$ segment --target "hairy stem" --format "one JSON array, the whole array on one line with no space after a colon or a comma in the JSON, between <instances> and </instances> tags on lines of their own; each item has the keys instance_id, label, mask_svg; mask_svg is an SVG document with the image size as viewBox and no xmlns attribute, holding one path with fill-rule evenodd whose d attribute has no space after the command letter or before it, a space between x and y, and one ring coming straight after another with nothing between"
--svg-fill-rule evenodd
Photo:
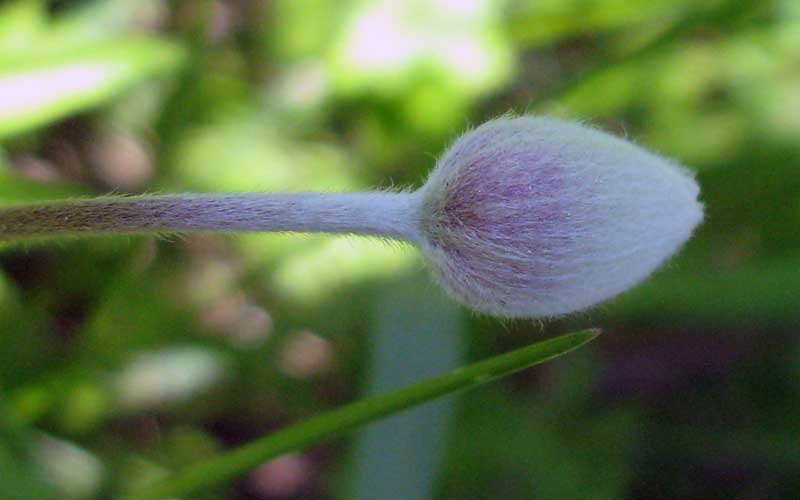
<instances>
[{"instance_id":1,"label":"hairy stem","mask_svg":"<svg viewBox=\"0 0 800 500\"><path fill-rule=\"evenodd\" d=\"M363 234L417 241L417 196L412 193L308 193L286 194L257 193L235 194L189 194L132 196L111 196L89 199L75 199L0 208L0 241L16 241L61 236L77 236L99 234L181 233L192 232L315 232Z\"/></svg>"}]
</instances>

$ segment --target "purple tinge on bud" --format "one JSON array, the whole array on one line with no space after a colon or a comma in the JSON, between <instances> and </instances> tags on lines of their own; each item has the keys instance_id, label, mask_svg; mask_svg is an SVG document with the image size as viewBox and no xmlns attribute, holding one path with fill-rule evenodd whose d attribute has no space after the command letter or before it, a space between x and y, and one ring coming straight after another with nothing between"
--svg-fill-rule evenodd
<instances>
[{"instance_id":1,"label":"purple tinge on bud","mask_svg":"<svg viewBox=\"0 0 800 500\"><path fill-rule=\"evenodd\" d=\"M695 181L684 169L633 144L591 128L550 118L523 117L492 120L460 137L442 157L422 190L421 243L439 283L454 297L477 311L508 317L533 317L556 316L584 309L615 296L643 280L687 240L702 218L702 206L697 199L699 190Z\"/></svg>"}]
</instances>

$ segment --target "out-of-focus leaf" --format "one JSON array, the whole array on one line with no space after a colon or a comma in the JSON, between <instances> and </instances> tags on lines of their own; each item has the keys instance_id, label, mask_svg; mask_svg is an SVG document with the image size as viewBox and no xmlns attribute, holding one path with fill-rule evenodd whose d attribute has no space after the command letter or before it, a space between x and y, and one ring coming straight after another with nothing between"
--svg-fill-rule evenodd
<instances>
[{"instance_id":1,"label":"out-of-focus leaf","mask_svg":"<svg viewBox=\"0 0 800 500\"><path fill-rule=\"evenodd\" d=\"M138 411L144 408L155 408L185 401L218 383L225 376L228 362L220 353L197 346L188 346L140 353L134 357L125 369L115 376L113 387L120 411Z\"/></svg>"},{"instance_id":2,"label":"out-of-focus leaf","mask_svg":"<svg viewBox=\"0 0 800 500\"><path fill-rule=\"evenodd\" d=\"M401 96L420 81L430 81L447 88L450 95L476 95L495 88L510 76L512 59L509 45L499 25L497 4L483 0L464 2L437 2L433 1L395 2L382 0L373 2L362 2L341 32L342 37L333 44L329 62L332 80L337 89L345 94L367 92L374 92L389 97Z\"/></svg>"},{"instance_id":3,"label":"out-of-focus leaf","mask_svg":"<svg viewBox=\"0 0 800 500\"><path fill-rule=\"evenodd\" d=\"M0 497L6 500L55 500L59 498L50 488L43 484L42 479L26 459L14 453L0 440L0 477Z\"/></svg>"},{"instance_id":4,"label":"out-of-focus leaf","mask_svg":"<svg viewBox=\"0 0 800 500\"><path fill-rule=\"evenodd\" d=\"M37 38L41 35L45 28L46 14L42 0L16 0L0 7L0 53L12 53L27 50L36 45Z\"/></svg>"},{"instance_id":5,"label":"out-of-focus leaf","mask_svg":"<svg viewBox=\"0 0 800 500\"><path fill-rule=\"evenodd\" d=\"M72 500L82 500L95 497L104 479L104 468L102 463L92 454L74 443L43 434L34 440L33 460L46 478L65 498Z\"/></svg>"},{"instance_id":6,"label":"out-of-focus leaf","mask_svg":"<svg viewBox=\"0 0 800 500\"><path fill-rule=\"evenodd\" d=\"M269 115L249 112L238 113L203 127L193 127L179 142L170 161L174 166L176 182L200 191L293 190L318 190L335 191L361 188L354 173L353 159L347 156L343 149L334 144L317 142L298 142L285 132L284 124L273 121Z\"/></svg>"},{"instance_id":7,"label":"out-of-focus leaf","mask_svg":"<svg viewBox=\"0 0 800 500\"><path fill-rule=\"evenodd\" d=\"M175 69L181 61L181 49L172 43L154 39L132 38L79 49L62 54L30 59L21 56L0 58L0 139L44 125L73 113L102 104L125 90L132 85L158 73Z\"/></svg>"},{"instance_id":8,"label":"out-of-focus leaf","mask_svg":"<svg viewBox=\"0 0 800 500\"><path fill-rule=\"evenodd\" d=\"M271 57L291 61L304 60L318 55L325 50L339 30L339 25L345 16L346 10L341 8L343 4L326 0L276 0L271 3L275 22L266 27L263 32L264 41L269 47Z\"/></svg>"},{"instance_id":9,"label":"out-of-focus leaf","mask_svg":"<svg viewBox=\"0 0 800 500\"><path fill-rule=\"evenodd\" d=\"M49 27L46 39L38 49L51 50L67 47L74 47L90 44L117 37L123 34L141 32L142 28L157 21L159 17L163 16L164 2L157 0L96 0L89 2L85 2L56 18Z\"/></svg>"},{"instance_id":10,"label":"out-of-focus leaf","mask_svg":"<svg viewBox=\"0 0 800 500\"><path fill-rule=\"evenodd\" d=\"M534 2L521 2L521 6L511 9L508 15L507 29L515 42L525 46L534 46L564 38L584 35L594 32L621 28L636 23L646 22L653 19L664 19L674 15L689 2L685 0L652 0L637 2L621 0L538 0Z\"/></svg>"},{"instance_id":11,"label":"out-of-focus leaf","mask_svg":"<svg viewBox=\"0 0 800 500\"><path fill-rule=\"evenodd\" d=\"M368 394L379 394L443 372L456 366L462 354L463 325L462 311L442 294L431 294L425 291L430 285L429 279L419 276L407 283L397 280L388 283L375 309L378 315L372 356ZM402 498L406 500L424 500L430 497L434 482L438 476L448 427L452 412L452 399L448 398L391 418L366 428L355 451L352 489L347 498L366 500L381 498ZM422 304L418 299L421 293L431 297ZM398 353L414 353L407 356L398 356Z\"/></svg>"},{"instance_id":12,"label":"out-of-focus leaf","mask_svg":"<svg viewBox=\"0 0 800 500\"><path fill-rule=\"evenodd\" d=\"M44 477L34 464L31 456L32 444L31 434L7 417L1 397L0 399L0 498L7 500L56 500L60 498L50 486L43 481Z\"/></svg>"},{"instance_id":13,"label":"out-of-focus leaf","mask_svg":"<svg viewBox=\"0 0 800 500\"><path fill-rule=\"evenodd\" d=\"M338 293L344 288L366 282L376 278L400 275L419 265L418 252L409 245L392 245L373 239L346 237L348 236L319 238L316 245L297 248L293 255L284 258L270 278L274 283L274 288L286 298L299 303L312 303L327 299L333 294Z\"/></svg>"}]
</instances>

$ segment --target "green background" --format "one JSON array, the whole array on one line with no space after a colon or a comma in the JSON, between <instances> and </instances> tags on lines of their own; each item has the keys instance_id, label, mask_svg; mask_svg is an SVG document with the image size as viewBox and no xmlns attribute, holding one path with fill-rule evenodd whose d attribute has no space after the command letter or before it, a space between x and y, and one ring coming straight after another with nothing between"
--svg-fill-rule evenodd
<instances>
[{"instance_id":1,"label":"green background","mask_svg":"<svg viewBox=\"0 0 800 500\"><path fill-rule=\"evenodd\" d=\"M430 0L110 1L15 1L0 3L0 204L117 192L353 190L419 186L445 146L468 127L504 113L544 113L588 122L683 163L698 174L707 220L682 252L644 285L590 311L555 321L499 321L460 310L433 285L415 248L368 239L298 235L197 236L168 238L122 237L17 245L0 249L0 499L113 498L153 479L344 403L551 336L593 325L606 333L590 345L561 359L354 436L283 457L197 498L285 499L787 499L800 497L800 88L800 3L795 0L542 0L536 1Z\"/></svg>"}]
</instances>

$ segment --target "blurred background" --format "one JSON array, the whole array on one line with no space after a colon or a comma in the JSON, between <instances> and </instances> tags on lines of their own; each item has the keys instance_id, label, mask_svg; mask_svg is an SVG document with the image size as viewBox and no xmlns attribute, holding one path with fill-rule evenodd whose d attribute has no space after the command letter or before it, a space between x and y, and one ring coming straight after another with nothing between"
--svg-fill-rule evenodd
<instances>
[{"instance_id":1,"label":"blurred background","mask_svg":"<svg viewBox=\"0 0 800 500\"><path fill-rule=\"evenodd\" d=\"M281 456L235 482L195 497L213 499L800 499L800 39L800 3L795 0L507 0L171 0L65 0L0 2L0 204L106 193L338 190L419 186L444 146L466 128L506 112L544 113L586 121L684 163L698 174L707 220L681 254L645 285L591 311L557 321L500 321L461 311L430 282L417 252L408 246L348 237L275 235L99 238L0 248L0 499L111 499L151 480L342 404L548 337L589 326L603 327L603 337L562 359L306 451Z\"/></svg>"}]
</instances>

